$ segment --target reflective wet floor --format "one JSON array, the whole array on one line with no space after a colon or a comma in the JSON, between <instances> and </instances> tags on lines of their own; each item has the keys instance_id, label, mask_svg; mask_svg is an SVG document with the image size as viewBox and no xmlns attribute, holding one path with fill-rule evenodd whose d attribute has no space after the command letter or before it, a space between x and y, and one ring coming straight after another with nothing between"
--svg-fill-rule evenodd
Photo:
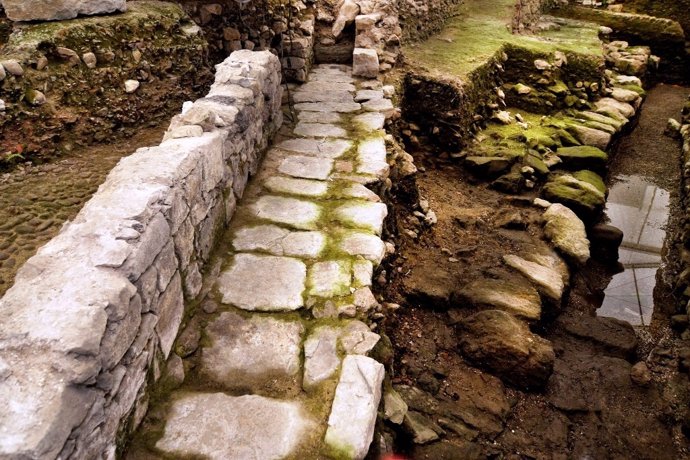
<instances>
[{"instance_id":1,"label":"reflective wet floor","mask_svg":"<svg viewBox=\"0 0 690 460\"><path fill-rule=\"evenodd\" d=\"M614 276L605 293L605 298L601 307L597 312L599 316L608 316L627 321L633 325L640 326L650 325L654 304L653 292L656 282L656 274L662 262L661 253L666 233L665 228L668 219L670 196L669 192L648 181L644 177L622 175L617 177L615 183L609 193L606 212L612 224L624 231L624 239L619 251L619 260L626 270Z\"/></svg>"}]
</instances>

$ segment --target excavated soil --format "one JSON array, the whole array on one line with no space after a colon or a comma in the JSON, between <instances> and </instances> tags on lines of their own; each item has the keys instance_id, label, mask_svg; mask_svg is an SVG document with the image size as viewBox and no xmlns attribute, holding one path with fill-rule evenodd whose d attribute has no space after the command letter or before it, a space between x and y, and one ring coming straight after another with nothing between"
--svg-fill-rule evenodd
<instances>
[{"instance_id":1,"label":"excavated soil","mask_svg":"<svg viewBox=\"0 0 690 460\"><path fill-rule=\"evenodd\" d=\"M666 256L655 293L656 309L651 327L634 329L626 323L595 317L607 285L619 268L610 262L591 260L584 269L572 270L571 288L561 306L545 306L541 321L531 325L531 330L552 342L556 356L553 373L544 388L519 390L465 360L460 352L458 322L478 310L455 299L458 289L473 279L504 275L503 255L527 250L542 237L540 217L542 211L531 204L537 191L515 196L498 193L465 171L446 153L433 150L423 141L408 148L420 170L416 179L419 196L428 201L439 221L431 227L413 214L419 198L415 186L398 185L392 231L398 235L396 254L378 280L382 297L401 306L387 317L386 329L395 351L392 385L410 385L422 390L407 398L409 408L424 416L441 439L414 443L409 428L401 427L392 432L398 452L413 459L465 459L474 458L597 459L620 458L669 459L690 458L690 445L682 430L690 397L688 378L679 355L689 344L669 328L669 315L674 314L674 301L664 273L675 269L673 258ZM621 140L610 168L610 177L629 173L643 174L673 192L667 244L671 244L678 221L679 143L662 135L668 117L677 117L689 88L660 85L650 92L635 130ZM640 378L631 379L632 365L645 361L652 381L647 384Z\"/></svg>"}]
</instances>

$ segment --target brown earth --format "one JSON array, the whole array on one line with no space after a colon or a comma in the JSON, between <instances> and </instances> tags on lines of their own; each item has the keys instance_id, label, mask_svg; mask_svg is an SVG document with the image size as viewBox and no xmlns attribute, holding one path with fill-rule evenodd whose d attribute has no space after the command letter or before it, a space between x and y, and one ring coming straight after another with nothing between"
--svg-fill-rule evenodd
<instances>
[{"instance_id":1,"label":"brown earth","mask_svg":"<svg viewBox=\"0 0 690 460\"><path fill-rule=\"evenodd\" d=\"M531 325L531 330L552 343L556 356L553 373L543 389L520 390L491 375L481 363L470 364L461 354L458 324L478 308L458 302L456 293L462 286L480 277L503 277L506 271L501 259L504 254L529 251L543 244L539 209L530 204L537 192L516 196L499 193L473 177L444 152L433 151L423 142L408 147L420 169L416 179L419 196L428 201L439 221L430 227L412 214L418 205L415 190L398 188L393 232L398 235L396 255L379 278L380 294L386 299L402 306L387 317L385 327L395 351L392 385L408 385L422 390L409 406L439 438L423 445L413 442L408 423L400 427L389 425L398 451L412 459L525 458L547 459L624 458L661 459L690 458L690 444L682 431L690 396L690 387L683 361L685 342L669 328L669 315L674 313L673 297L661 271L655 295L657 306L651 327L635 330L628 323L595 317L605 288L618 267L593 259L583 270L572 270L571 287L561 306L546 303L541 320ZM677 116L689 89L661 85L651 92L636 130L622 139L609 175L643 171L662 185L677 190L679 181L678 143L662 135L668 116ZM672 206L669 241L673 241L673 229L677 224L677 209ZM666 257L665 270L673 270L673 257Z\"/></svg>"}]
</instances>

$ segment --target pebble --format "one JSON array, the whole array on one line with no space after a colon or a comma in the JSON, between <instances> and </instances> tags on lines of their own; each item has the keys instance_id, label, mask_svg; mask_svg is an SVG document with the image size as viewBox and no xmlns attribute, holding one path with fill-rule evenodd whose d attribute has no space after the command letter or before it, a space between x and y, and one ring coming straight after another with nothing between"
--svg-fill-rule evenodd
<instances>
[{"instance_id":1,"label":"pebble","mask_svg":"<svg viewBox=\"0 0 690 460\"><path fill-rule=\"evenodd\" d=\"M639 362L632 367L630 373L630 377L633 382L634 383L641 386L647 386L651 383L652 379L651 373L648 367L645 362Z\"/></svg>"},{"instance_id":2,"label":"pebble","mask_svg":"<svg viewBox=\"0 0 690 460\"><path fill-rule=\"evenodd\" d=\"M140 82L136 80L127 80L125 83L125 92L129 94L136 92L139 87L140 87Z\"/></svg>"},{"instance_id":3,"label":"pebble","mask_svg":"<svg viewBox=\"0 0 690 460\"><path fill-rule=\"evenodd\" d=\"M18 77L24 75L24 69L18 61L14 60L6 60L1 63L5 70L10 74Z\"/></svg>"}]
</instances>

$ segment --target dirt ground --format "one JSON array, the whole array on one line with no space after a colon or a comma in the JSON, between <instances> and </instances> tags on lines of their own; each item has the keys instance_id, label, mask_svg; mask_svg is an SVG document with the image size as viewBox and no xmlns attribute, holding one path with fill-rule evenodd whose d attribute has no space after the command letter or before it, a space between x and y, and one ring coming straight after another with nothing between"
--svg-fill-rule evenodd
<instances>
[{"instance_id":1,"label":"dirt ground","mask_svg":"<svg viewBox=\"0 0 690 460\"><path fill-rule=\"evenodd\" d=\"M502 255L527 250L542 239L539 209L530 204L537 191L517 196L498 193L470 175L444 153L421 146L407 146L420 170L416 180L419 196L428 201L439 222L426 227L414 213L417 198L413 189L398 190L395 215L398 251L386 269L387 281L381 278L380 290L384 298L402 307L388 316L385 329L395 347L393 386L416 386L414 397L405 398L411 409L425 416L440 439L422 444L413 442L408 428L395 429L396 450L412 459L524 458L545 459L671 459L690 458L690 444L682 431L690 396L688 377L680 357L688 343L669 328L669 315L675 313L672 294L661 271L655 295L656 309L651 327L634 329L626 323L595 317L605 288L618 267L610 262L591 260L585 268L572 271L571 288L561 305L547 305L540 321L531 325L532 331L552 342L556 357L553 374L544 388L525 391L504 384L500 379L468 363L459 350L458 323L477 309L456 300L458 289L474 279L504 273ZM673 192L668 245L672 244L677 217L677 192L679 185L679 143L662 135L667 118L678 115L689 89L661 84L651 92L635 130L621 140L610 169L610 178L620 174L643 173ZM645 362L651 382L630 378L634 363ZM674 270L673 249L665 260L664 270Z\"/></svg>"}]
</instances>

